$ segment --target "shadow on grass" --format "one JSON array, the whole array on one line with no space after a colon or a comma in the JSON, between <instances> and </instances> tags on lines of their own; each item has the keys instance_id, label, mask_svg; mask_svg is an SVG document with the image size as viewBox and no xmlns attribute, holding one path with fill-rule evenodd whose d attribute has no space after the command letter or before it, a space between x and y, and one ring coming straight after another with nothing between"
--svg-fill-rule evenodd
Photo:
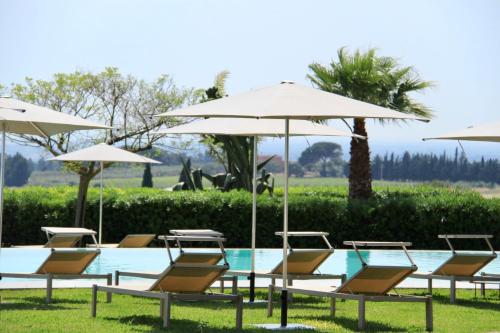
<instances>
[{"instance_id":1,"label":"shadow on grass","mask_svg":"<svg viewBox=\"0 0 500 333\"><path fill-rule=\"evenodd\" d=\"M294 318L298 319L302 319L311 320L311 319L332 322L345 328L354 331L358 331L358 320L349 318L341 317L337 317L333 318L324 314L323 316L294 316L289 318L289 322L293 322ZM407 332L407 329L402 327L390 326L382 323L370 321L366 321L366 325L365 332Z\"/></svg>"},{"instance_id":2,"label":"shadow on grass","mask_svg":"<svg viewBox=\"0 0 500 333\"><path fill-rule=\"evenodd\" d=\"M64 303L71 304L89 304L90 302L86 300L76 299L71 299L63 298L53 297L51 301L51 304L60 304ZM41 304L46 304L46 297L43 297L34 296L30 297L26 297L22 300L27 301L32 303Z\"/></svg>"},{"instance_id":3,"label":"shadow on grass","mask_svg":"<svg viewBox=\"0 0 500 333\"><path fill-rule=\"evenodd\" d=\"M461 306L475 308L480 309L484 309L500 311L500 303L495 303L477 298L479 299L461 299L457 297L455 304L450 304L450 300L449 296L445 295L433 295L433 301L441 304L453 306Z\"/></svg>"},{"instance_id":4,"label":"shadow on grass","mask_svg":"<svg viewBox=\"0 0 500 333\"><path fill-rule=\"evenodd\" d=\"M164 332L168 329L163 328L163 321L159 316L143 315L136 315L132 316L128 316L116 318L114 317L104 317L105 320L115 321L128 326L133 330L139 332ZM237 331L234 325L225 327L211 327L210 322L197 321L182 319L178 319L172 318L168 331L169 333L186 332L194 333L196 332L205 333L203 332L224 333ZM270 332L268 330L250 325L244 325L243 328L245 332L252 333ZM290 330L290 332L312 332L309 330ZM140 326L148 326L151 328L145 329Z\"/></svg>"},{"instance_id":5,"label":"shadow on grass","mask_svg":"<svg viewBox=\"0 0 500 333\"><path fill-rule=\"evenodd\" d=\"M43 310L47 311L56 310L66 310L71 309L63 306L51 304L45 304L45 302L41 303L6 303L2 302L1 304L0 302L0 311L5 311L28 310Z\"/></svg>"}]
</instances>

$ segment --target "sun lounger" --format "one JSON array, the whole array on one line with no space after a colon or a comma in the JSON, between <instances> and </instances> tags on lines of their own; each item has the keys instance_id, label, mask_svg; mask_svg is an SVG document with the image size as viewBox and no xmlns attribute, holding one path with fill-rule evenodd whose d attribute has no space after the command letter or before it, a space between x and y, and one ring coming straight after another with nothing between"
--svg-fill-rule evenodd
<instances>
[{"instance_id":1,"label":"sun lounger","mask_svg":"<svg viewBox=\"0 0 500 333\"><path fill-rule=\"evenodd\" d=\"M55 227L42 227L41 230L46 233L47 239L48 239L46 244L40 245L14 246L17 248L72 248L77 246L78 242L85 236L91 236L95 244L97 242L95 238L96 232L92 230L83 228Z\"/></svg>"},{"instance_id":2,"label":"sun lounger","mask_svg":"<svg viewBox=\"0 0 500 333\"><path fill-rule=\"evenodd\" d=\"M455 303L456 297L456 281L466 281L471 283L482 282L491 282L500 281L500 277L490 276L480 276L474 275L479 271L497 257L497 256L489 240L493 235L438 235L439 238L445 239L453 255L440 266L432 272L428 273L415 273L411 275L412 278L423 279L428 279L428 292L432 295L432 280L450 280L450 303ZM484 239L489 248L492 253L482 253L478 254L466 253L458 253L451 244L451 239Z\"/></svg>"},{"instance_id":3,"label":"sun lounger","mask_svg":"<svg viewBox=\"0 0 500 333\"><path fill-rule=\"evenodd\" d=\"M160 300L160 315L163 319L163 327L169 327L172 302L176 300L195 301L210 301L214 300L229 301L236 303L236 325L237 329L242 329L243 299L241 295L233 295L210 293L205 291L221 276L229 269L223 245L224 238L220 237L206 236L184 236L174 235L163 237L167 245L167 249L171 264L161 274L157 275L156 281L144 288L138 288L117 286L113 287L101 286L93 285L92 308L92 316L96 317L97 292L101 291L112 293L158 299ZM170 251L169 240L178 244L182 242L215 242L219 245L220 251L218 258L213 257L208 263L199 263L197 259L203 257L188 257L184 251L174 260ZM222 259L222 264L217 263Z\"/></svg>"},{"instance_id":4,"label":"sun lounger","mask_svg":"<svg viewBox=\"0 0 500 333\"><path fill-rule=\"evenodd\" d=\"M46 279L46 302L50 303L52 298L53 280L58 279L106 279L108 285L112 285L112 274L84 274L85 269L91 264L100 253L100 249L66 249L62 250L52 249L48 257L34 273L0 273L0 278Z\"/></svg>"},{"instance_id":5,"label":"sun lounger","mask_svg":"<svg viewBox=\"0 0 500 333\"><path fill-rule=\"evenodd\" d=\"M116 244L102 244L98 246L101 248L142 248L146 247L155 239L156 235L154 234L129 234L118 243ZM86 247L98 247L94 244L90 244Z\"/></svg>"},{"instance_id":6,"label":"sun lounger","mask_svg":"<svg viewBox=\"0 0 500 333\"><path fill-rule=\"evenodd\" d=\"M498 297L500 300L500 274L496 273L481 272L480 276L483 277L487 277L497 279L494 281L480 282L475 282L475 286L478 283L480 284L480 288L481 294L482 297L486 297L486 284L494 284L498 286Z\"/></svg>"},{"instance_id":7,"label":"sun lounger","mask_svg":"<svg viewBox=\"0 0 500 333\"><path fill-rule=\"evenodd\" d=\"M426 330L433 331L432 296L416 296L395 294L395 296L387 293L393 289L413 272L417 270L417 268L406 249L412 243L398 242L376 242L354 241L348 241L343 244L353 246L361 262L362 266L360 270L346 281L339 288L303 288L289 287L286 289L290 292L312 296L327 297L331 299L331 304L330 308L331 316L334 317L336 309L336 299L353 300L358 301L358 330L364 330L366 325L365 318L365 312L366 302L370 301L377 302L421 302L426 304ZM374 247L401 247L409 259L410 265L402 266L391 266L371 265L365 262L359 252L358 247ZM272 316L273 306L272 300L273 292L282 288L270 284L268 296L268 316Z\"/></svg>"},{"instance_id":8,"label":"sun lounger","mask_svg":"<svg viewBox=\"0 0 500 333\"><path fill-rule=\"evenodd\" d=\"M346 274L320 274L316 273L318 269L324 261L328 259L331 254L333 254L334 250L327 238L329 234L325 232L288 232L288 237L318 237L322 238L327 247L326 249L293 249L289 244L289 251L287 259L287 266L289 285L292 285L294 280L324 280L339 279L343 282L346 278ZM282 278L283 260L270 271L253 271L255 278L264 278L271 279L271 284L275 286L275 280ZM251 277L252 271L235 270L231 270L226 273L226 276L238 276ZM276 236L282 236L283 232L276 232Z\"/></svg>"}]
</instances>

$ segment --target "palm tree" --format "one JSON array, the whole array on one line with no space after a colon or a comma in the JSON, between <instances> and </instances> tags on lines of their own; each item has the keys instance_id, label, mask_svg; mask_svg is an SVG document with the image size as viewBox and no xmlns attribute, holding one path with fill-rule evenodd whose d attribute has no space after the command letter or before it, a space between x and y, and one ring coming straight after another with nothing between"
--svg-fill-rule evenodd
<instances>
[{"instance_id":1,"label":"palm tree","mask_svg":"<svg viewBox=\"0 0 500 333\"><path fill-rule=\"evenodd\" d=\"M351 55L344 47L338 50L338 61L333 61L327 66L316 63L309 64L309 68L312 73L307 76L315 86L322 90L396 110L402 112L429 118L433 115L431 110L424 105L413 100L409 95L414 92L420 92L432 86L431 82L422 80L412 67L401 67L395 58L376 56L376 49L370 49L365 53L358 51ZM370 154L368 140L357 140L353 138L351 142L350 151L351 155L349 169L349 197L361 199L372 196ZM365 124L365 119L354 119L353 133L368 137Z\"/></svg>"}]
</instances>

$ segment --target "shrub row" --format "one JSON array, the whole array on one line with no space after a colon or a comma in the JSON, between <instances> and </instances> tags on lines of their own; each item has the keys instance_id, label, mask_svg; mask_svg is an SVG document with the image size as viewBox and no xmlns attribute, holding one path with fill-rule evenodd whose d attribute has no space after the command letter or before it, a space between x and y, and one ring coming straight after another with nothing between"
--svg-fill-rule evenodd
<instances>
[{"instance_id":1,"label":"shrub row","mask_svg":"<svg viewBox=\"0 0 500 333\"><path fill-rule=\"evenodd\" d=\"M340 247L343 240L363 240L410 241L419 249L446 249L445 241L437 239L437 235L443 233L486 233L495 235L494 245L500 248L500 200L483 198L475 192L429 187L379 189L373 199L366 201L351 201L347 199L345 189L337 188L307 187L292 189L290 196L289 230L318 230L330 232L332 241ZM209 228L223 232L227 237L227 247L249 247L251 228L251 194L244 192L221 193L216 191L194 192L167 192L155 189L106 189L104 194L103 239L107 242L117 242L128 233L149 233L164 234L174 228ZM73 187L56 187L52 188L26 187L26 188L6 190L3 239L6 244L40 244L46 240L40 230L41 226L72 226L77 189ZM279 190L274 198L263 195L258 198L257 247L279 247L282 241L273 233L282 229L282 194ZM86 217L86 227L98 230L98 189L90 189ZM302 246L315 246L304 239L295 244ZM466 243L462 246L478 246L478 244Z\"/></svg>"}]
</instances>

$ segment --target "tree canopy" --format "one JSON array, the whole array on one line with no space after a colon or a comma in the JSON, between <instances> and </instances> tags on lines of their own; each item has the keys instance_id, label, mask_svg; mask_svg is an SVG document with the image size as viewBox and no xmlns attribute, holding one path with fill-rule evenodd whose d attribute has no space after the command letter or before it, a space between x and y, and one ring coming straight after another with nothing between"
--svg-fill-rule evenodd
<instances>
[{"instance_id":1,"label":"tree canopy","mask_svg":"<svg viewBox=\"0 0 500 333\"><path fill-rule=\"evenodd\" d=\"M332 142L316 142L302 152L298 160L298 163L308 170L314 169L319 163L319 172L321 177L334 176L338 176L342 171L343 160L342 159L342 149L340 145Z\"/></svg>"}]
</instances>

